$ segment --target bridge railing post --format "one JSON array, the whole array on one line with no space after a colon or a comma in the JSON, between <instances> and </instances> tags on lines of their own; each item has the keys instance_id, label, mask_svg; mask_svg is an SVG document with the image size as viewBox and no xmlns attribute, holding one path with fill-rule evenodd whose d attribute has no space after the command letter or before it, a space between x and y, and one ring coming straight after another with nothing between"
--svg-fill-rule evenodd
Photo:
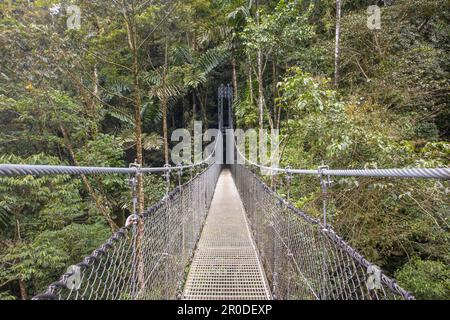
<instances>
[{"instance_id":1,"label":"bridge railing post","mask_svg":"<svg viewBox=\"0 0 450 320\"><path fill-rule=\"evenodd\" d=\"M183 265L187 257L186 253L185 226L186 223L184 218L182 216L181 221L181 249L180 247L181 254L181 258ZM178 171L178 187L180 191L181 203L181 207L184 208L185 204L184 195L184 191L182 185L183 165L181 162L177 167ZM180 279L180 291L181 289L182 279Z\"/></svg>"},{"instance_id":2,"label":"bridge railing post","mask_svg":"<svg viewBox=\"0 0 450 320\"><path fill-rule=\"evenodd\" d=\"M319 166L318 170L320 182L322 193L322 204L323 224L324 230L328 229L327 218L327 209L329 194L329 189L331 186L332 182L330 178L330 175L323 173L327 170L329 170L329 166Z\"/></svg>"},{"instance_id":3,"label":"bridge railing post","mask_svg":"<svg viewBox=\"0 0 450 320\"><path fill-rule=\"evenodd\" d=\"M326 232L329 230L327 218L327 208L329 196L329 189L332 183L330 175L326 174L326 170L329 170L329 166L323 165L318 168L319 177L322 193L322 203L323 225L323 231ZM324 238L321 239L322 249L321 255L322 261L322 282L320 291L320 295L321 299L329 299L329 293L325 284L328 282L329 275L327 271L329 262L328 252L328 248L326 242Z\"/></svg>"},{"instance_id":4,"label":"bridge railing post","mask_svg":"<svg viewBox=\"0 0 450 320\"><path fill-rule=\"evenodd\" d=\"M125 226L129 226L131 224L136 224L138 219L137 206L138 199L137 194L137 185L138 177L141 173L140 171L141 167L137 162L129 164L131 165L128 166L135 169L135 174L130 178L129 183L131 188L132 198L132 213L127 219L125 223Z\"/></svg>"},{"instance_id":5,"label":"bridge railing post","mask_svg":"<svg viewBox=\"0 0 450 320\"><path fill-rule=\"evenodd\" d=\"M286 179L286 199L288 203L290 200L290 190L292 178L292 174L290 170L292 169L291 166L287 166L285 169Z\"/></svg>"},{"instance_id":6,"label":"bridge railing post","mask_svg":"<svg viewBox=\"0 0 450 320\"><path fill-rule=\"evenodd\" d=\"M287 215L286 218L286 244L287 248L286 252L287 256L287 266L291 263L292 256L291 237L291 217ZM292 176L292 172L290 171L291 167L288 165L285 172L286 174L286 199L288 204L290 201L291 188ZM284 299L290 299L291 279L292 275L288 266L287 275L287 286ZM285 210L287 210L287 206L285 204Z\"/></svg>"},{"instance_id":7,"label":"bridge railing post","mask_svg":"<svg viewBox=\"0 0 450 320\"><path fill-rule=\"evenodd\" d=\"M178 185L181 189L182 181L183 167L182 163L181 163L177 165L178 175Z\"/></svg>"},{"instance_id":8,"label":"bridge railing post","mask_svg":"<svg viewBox=\"0 0 450 320\"><path fill-rule=\"evenodd\" d=\"M142 230L142 225L138 225L139 221L139 215L137 209L138 196L137 195L137 185L138 177L141 173L141 166L136 161L128 166L131 168L135 168L135 172L132 176L129 181L131 189L132 197L132 214L126 219L125 226L127 227L131 225L136 236L133 242L132 247L132 285L131 283L132 288L131 291L132 299L136 299L138 292L143 289L142 275L143 271L141 265L143 264L142 257L142 253L140 249L141 244Z\"/></svg>"},{"instance_id":9,"label":"bridge railing post","mask_svg":"<svg viewBox=\"0 0 450 320\"><path fill-rule=\"evenodd\" d=\"M166 184L166 196L170 191L170 183L171 165L169 164L165 164L164 167L166 169L164 173Z\"/></svg>"}]
</instances>

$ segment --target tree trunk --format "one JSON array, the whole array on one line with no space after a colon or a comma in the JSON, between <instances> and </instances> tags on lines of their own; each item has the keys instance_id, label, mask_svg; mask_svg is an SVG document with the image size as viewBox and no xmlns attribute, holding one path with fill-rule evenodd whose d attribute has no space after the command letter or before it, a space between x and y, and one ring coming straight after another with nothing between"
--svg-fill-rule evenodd
<instances>
[{"instance_id":1,"label":"tree trunk","mask_svg":"<svg viewBox=\"0 0 450 320\"><path fill-rule=\"evenodd\" d=\"M99 82L98 69L97 65L94 66L93 75L93 83L94 81L93 87L94 85L93 91L93 95L91 103L91 117L95 120L94 122L95 124L92 130L92 137L96 137L98 133L98 128L96 123L98 122L97 101L100 100Z\"/></svg>"},{"instance_id":2,"label":"tree trunk","mask_svg":"<svg viewBox=\"0 0 450 320\"><path fill-rule=\"evenodd\" d=\"M143 166L142 136L141 104L140 86L139 77L139 66L138 61L137 52L134 52L133 56L134 84L134 102L135 124L135 128L136 150L137 163L141 166ZM142 213L144 210L144 202L143 181L143 177L140 173L137 178L137 184L138 206L139 213Z\"/></svg>"},{"instance_id":3,"label":"tree trunk","mask_svg":"<svg viewBox=\"0 0 450 320\"><path fill-rule=\"evenodd\" d=\"M122 3L122 11L127 32L128 45L132 56L132 68L134 87L134 99L135 129L136 151L136 160L139 165L143 166L142 137L141 102L140 86L139 75L140 77L138 50L137 46L138 44L137 40L136 21L133 2L132 5L131 12L129 12L125 1L123 0ZM142 219L138 219L136 230L135 248L136 252L136 260L134 264L137 271L137 279L135 280L137 283L138 292L134 293L136 298L142 293L145 287L144 264L144 259L142 249L142 241L144 230L144 222ZM137 190L138 214L143 213L144 209L143 174L137 174Z\"/></svg>"},{"instance_id":4,"label":"tree trunk","mask_svg":"<svg viewBox=\"0 0 450 320\"><path fill-rule=\"evenodd\" d=\"M279 129L279 124L281 111L281 107L277 106L277 101L276 101L278 96L277 85L277 80L278 76L277 71L277 61L274 57L274 59L272 63L273 83L273 101L274 117L273 121L274 125L274 129Z\"/></svg>"},{"instance_id":5,"label":"tree trunk","mask_svg":"<svg viewBox=\"0 0 450 320\"><path fill-rule=\"evenodd\" d=\"M100 199L95 192L86 176L82 173L81 177L84 185L89 194L94 201L97 208L102 214L107 221L112 231L117 231L118 227L115 223L111 217L108 209L101 203ZM75 156L72 144L71 144L69 136L65 128L62 123L58 123L62 134L65 141L66 147L75 166L80 166Z\"/></svg>"},{"instance_id":6,"label":"tree trunk","mask_svg":"<svg viewBox=\"0 0 450 320\"><path fill-rule=\"evenodd\" d=\"M18 245L22 240L21 236L20 225L19 216L21 209L19 210L14 212L15 220L16 223L14 235L14 245ZM20 296L22 300L28 300L28 296L25 281L19 276L17 280L18 280L20 292ZM20 258L18 258L16 262L20 264Z\"/></svg>"},{"instance_id":7,"label":"tree trunk","mask_svg":"<svg viewBox=\"0 0 450 320\"><path fill-rule=\"evenodd\" d=\"M264 124L264 106L265 102L264 95L263 72L262 59L262 52L261 48L258 48L257 55L257 66L258 88L258 102L259 122L259 126L262 131ZM259 28L260 21L259 14L259 13L259 10L256 14L256 21ZM257 3L257 9L258 10L258 2Z\"/></svg>"},{"instance_id":8,"label":"tree trunk","mask_svg":"<svg viewBox=\"0 0 450 320\"><path fill-rule=\"evenodd\" d=\"M195 93L193 89L192 94L192 113L193 111L192 117L193 123L195 122L196 118L196 104Z\"/></svg>"},{"instance_id":9,"label":"tree trunk","mask_svg":"<svg viewBox=\"0 0 450 320\"><path fill-rule=\"evenodd\" d=\"M263 129L264 111L264 102L265 104L264 93L263 77L262 66L262 54L261 50L258 50L257 56L258 76L258 103L259 121L259 125L260 129Z\"/></svg>"},{"instance_id":10,"label":"tree trunk","mask_svg":"<svg viewBox=\"0 0 450 320\"><path fill-rule=\"evenodd\" d=\"M238 96L237 79L236 61L234 54L232 57L232 62L231 60L232 66L232 77L234 92L234 99L236 102L236 100Z\"/></svg>"},{"instance_id":11,"label":"tree trunk","mask_svg":"<svg viewBox=\"0 0 450 320\"><path fill-rule=\"evenodd\" d=\"M249 85L250 101L250 102L253 107L254 102L253 89L253 83L252 70L251 59L249 55L248 57L248 61L249 65L248 72Z\"/></svg>"},{"instance_id":12,"label":"tree trunk","mask_svg":"<svg viewBox=\"0 0 450 320\"><path fill-rule=\"evenodd\" d=\"M163 129L164 151L164 155L165 163L167 166L169 163L169 153L168 132L167 116L168 108L168 99L165 95L162 99L162 103ZM163 86L165 85L166 75L167 77L168 65L168 43L166 38L165 49L165 60L164 67L163 82Z\"/></svg>"},{"instance_id":13,"label":"tree trunk","mask_svg":"<svg viewBox=\"0 0 450 320\"><path fill-rule=\"evenodd\" d=\"M163 98L162 104L163 110L162 109L163 117L163 130L164 150L164 156L165 164L168 165L169 163L169 152L168 137L167 118L167 113L168 105L167 98Z\"/></svg>"},{"instance_id":14,"label":"tree trunk","mask_svg":"<svg viewBox=\"0 0 450 320\"><path fill-rule=\"evenodd\" d=\"M340 64L340 32L341 10L341 0L336 0L336 21L335 42L335 86L337 87L339 86L340 76L339 70Z\"/></svg>"},{"instance_id":15,"label":"tree trunk","mask_svg":"<svg viewBox=\"0 0 450 320\"><path fill-rule=\"evenodd\" d=\"M182 97L182 102L181 109L182 107L181 120L181 128L185 127L184 126L185 120L185 106L186 108L185 101L185 97Z\"/></svg>"},{"instance_id":16,"label":"tree trunk","mask_svg":"<svg viewBox=\"0 0 450 320\"><path fill-rule=\"evenodd\" d=\"M95 106L96 102L99 98L99 84L98 69L96 64L94 67L93 76L94 84L93 92L94 98L92 102L92 110L95 111Z\"/></svg>"},{"instance_id":17,"label":"tree trunk","mask_svg":"<svg viewBox=\"0 0 450 320\"><path fill-rule=\"evenodd\" d=\"M135 121L136 159L137 163L142 166L143 164L142 138L141 102L140 83L140 74L139 65L137 33L136 28L136 19L134 10L134 6L132 3L131 12L129 12L125 1L122 1L122 9L127 35L127 41L132 57L132 72L134 88L133 96L134 112ZM143 176L140 173L137 177L137 187L138 209L139 213L143 213L144 209Z\"/></svg>"},{"instance_id":18,"label":"tree trunk","mask_svg":"<svg viewBox=\"0 0 450 320\"><path fill-rule=\"evenodd\" d=\"M171 112L171 128L173 129L177 128L176 127L175 115L174 112Z\"/></svg>"},{"instance_id":19,"label":"tree trunk","mask_svg":"<svg viewBox=\"0 0 450 320\"><path fill-rule=\"evenodd\" d=\"M22 300L28 300L28 295L25 281L23 279L19 278L18 280L20 291L20 295Z\"/></svg>"},{"instance_id":20,"label":"tree trunk","mask_svg":"<svg viewBox=\"0 0 450 320\"><path fill-rule=\"evenodd\" d=\"M204 127L207 128L208 126L208 118L206 110L206 104L204 99L202 99L202 97L200 93L199 93L197 89L194 89L195 94L198 100L200 105L201 117Z\"/></svg>"}]
</instances>

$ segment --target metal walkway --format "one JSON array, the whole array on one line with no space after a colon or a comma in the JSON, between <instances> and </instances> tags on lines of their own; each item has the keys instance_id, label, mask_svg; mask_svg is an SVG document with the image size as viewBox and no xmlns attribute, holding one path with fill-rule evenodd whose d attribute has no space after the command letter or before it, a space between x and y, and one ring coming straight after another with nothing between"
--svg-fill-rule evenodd
<instances>
[{"instance_id":1,"label":"metal walkway","mask_svg":"<svg viewBox=\"0 0 450 320\"><path fill-rule=\"evenodd\" d=\"M257 251L255 244L252 238L240 197L229 169L224 169L219 178L209 212L189 272L183 294L183 299L189 300L214 299L224 300L243 299L256 300L271 299L271 295Z\"/></svg>"}]
</instances>

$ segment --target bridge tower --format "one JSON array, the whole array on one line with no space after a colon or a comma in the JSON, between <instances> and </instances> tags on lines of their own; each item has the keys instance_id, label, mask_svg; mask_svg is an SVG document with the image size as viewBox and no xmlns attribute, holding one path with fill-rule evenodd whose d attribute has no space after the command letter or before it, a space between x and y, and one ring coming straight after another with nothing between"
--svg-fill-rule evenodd
<instances>
[{"instance_id":1,"label":"bridge tower","mask_svg":"<svg viewBox=\"0 0 450 320\"><path fill-rule=\"evenodd\" d=\"M218 124L219 128L218 129L225 133L225 130L229 128L233 128L233 117L232 113L233 93L233 88L229 83L226 87L224 84L221 84L218 89Z\"/></svg>"},{"instance_id":2,"label":"bridge tower","mask_svg":"<svg viewBox=\"0 0 450 320\"><path fill-rule=\"evenodd\" d=\"M223 140L223 157L224 163L229 163L230 160L226 161L227 157L227 152L230 159L234 159L234 152L233 145L229 146L228 147L230 150L227 149L227 139L226 130L234 128L233 121L233 110L232 106L233 102L233 88L230 83L227 85L221 84L218 89L218 128L222 134Z\"/></svg>"}]
</instances>

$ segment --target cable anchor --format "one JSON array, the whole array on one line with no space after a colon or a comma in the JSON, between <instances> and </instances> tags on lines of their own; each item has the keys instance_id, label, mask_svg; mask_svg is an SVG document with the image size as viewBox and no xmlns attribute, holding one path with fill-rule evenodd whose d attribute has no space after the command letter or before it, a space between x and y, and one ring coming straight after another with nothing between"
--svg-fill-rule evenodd
<instances>
[{"instance_id":1,"label":"cable anchor","mask_svg":"<svg viewBox=\"0 0 450 320\"><path fill-rule=\"evenodd\" d=\"M138 220L139 220L139 216L137 212L137 206L138 201L137 192L137 187L138 177L141 173L141 165L137 163L137 161L135 161L135 162L130 164L128 168L134 168L135 172L129 180L129 184L131 188L132 196L132 213L131 215L127 217L125 224L126 227L133 224L133 225L137 224Z\"/></svg>"}]
</instances>

